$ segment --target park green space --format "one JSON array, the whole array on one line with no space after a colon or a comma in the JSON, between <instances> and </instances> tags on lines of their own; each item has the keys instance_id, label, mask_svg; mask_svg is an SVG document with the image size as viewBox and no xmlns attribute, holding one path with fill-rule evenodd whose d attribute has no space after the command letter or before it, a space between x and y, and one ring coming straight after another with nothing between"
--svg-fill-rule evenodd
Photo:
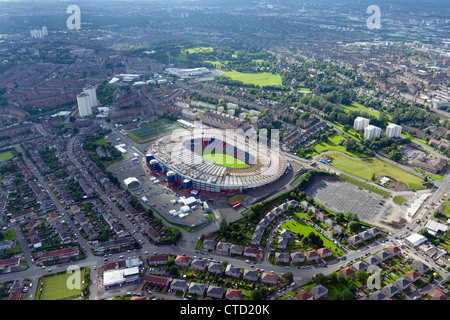
<instances>
[{"instance_id":1,"label":"park green space","mask_svg":"<svg viewBox=\"0 0 450 320\"><path fill-rule=\"evenodd\" d=\"M203 52L212 52L214 49L211 47L207 47L201 46L203 47L198 47L186 49L183 50L183 52L188 52L189 54Z\"/></svg>"},{"instance_id":2,"label":"park green space","mask_svg":"<svg viewBox=\"0 0 450 320\"><path fill-rule=\"evenodd\" d=\"M298 91L298 92L303 93L311 93L312 91L308 88L300 88Z\"/></svg>"},{"instance_id":3,"label":"park green space","mask_svg":"<svg viewBox=\"0 0 450 320\"><path fill-rule=\"evenodd\" d=\"M2 161L6 161L11 159L15 157L14 156L12 152L10 151L4 151L6 152L1 152L0 155L0 162Z\"/></svg>"},{"instance_id":4,"label":"park green space","mask_svg":"<svg viewBox=\"0 0 450 320\"><path fill-rule=\"evenodd\" d=\"M412 140L414 140L428 146L427 142L425 140L415 137L414 137L410 134L407 132L404 131L400 134L404 137L409 138Z\"/></svg>"},{"instance_id":5,"label":"park green space","mask_svg":"<svg viewBox=\"0 0 450 320\"><path fill-rule=\"evenodd\" d=\"M282 84L282 77L278 74L274 74L267 72L245 73L233 70L231 71L224 71L224 76L231 78L233 80L240 81L245 84L252 84L258 86L272 86L276 85L281 86Z\"/></svg>"},{"instance_id":6,"label":"park green space","mask_svg":"<svg viewBox=\"0 0 450 320\"><path fill-rule=\"evenodd\" d=\"M373 159L373 158L365 160L354 159L338 153L330 153L327 155L334 159L332 162L334 167L369 181L371 180L374 174L379 177L387 176L397 181L407 184L409 188L414 189L422 188L422 178L404 170L394 165L379 159Z\"/></svg>"},{"instance_id":7,"label":"park green space","mask_svg":"<svg viewBox=\"0 0 450 320\"><path fill-rule=\"evenodd\" d=\"M162 119L149 123L141 128L130 130L126 133L134 140L139 143L148 141L171 132L177 129L180 129L180 127L177 123L167 119Z\"/></svg>"},{"instance_id":8,"label":"park green space","mask_svg":"<svg viewBox=\"0 0 450 320\"><path fill-rule=\"evenodd\" d=\"M355 130L351 128L347 131L344 131L343 127L345 126L337 122L332 122L332 125L336 127L338 129L344 134L345 134L359 142L361 141L361 138L358 133L358 137L357 134L356 130Z\"/></svg>"},{"instance_id":9,"label":"park green space","mask_svg":"<svg viewBox=\"0 0 450 320\"><path fill-rule=\"evenodd\" d=\"M314 232L315 234L320 236L320 237L323 241L323 246L328 248L333 252L335 256L343 255L344 253L341 249L336 246L332 241L325 237L320 233L319 233L311 226L307 223L303 221L301 221L289 220L283 224L281 228L287 229L295 233L306 236L311 232Z\"/></svg>"},{"instance_id":10,"label":"park green space","mask_svg":"<svg viewBox=\"0 0 450 320\"><path fill-rule=\"evenodd\" d=\"M208 154L203 154L201 155L204 159L214 163L217 164L230 167L237 168L246 168L250 166L244 162L237 159L225 153L216 153L214 154L210 153L206 153Z\"/></svg>"},{"instance_id":11,"label":"park green space","mask_svg":"<svg viewBox=\"0 0 450 320\"><path fill-rule=\"evenodd\" d=\"M96 145L100 145L105 146L107 145L107 142L104 137L103 137L99 139L94 142Z\"/></svg>"},{"instance_id":12,"label":"park green space","mask_svg":"<svg viewBox=\"0 0 450 320\"><path fill-rule=\"evenodd\" d=\"M69 277L73 275L72 273L61 273L63 274L58 274L51 276L45 277L44 283L44 287L43 291L42 300L59 300L81 295L81 289L69 289L67 285L67 281Z\"/></svg>"},{"instance_id":13,"label":"park green space","mask_svg":"<svg viewBox=\"0 0 450 320\"><path fill-rule=\"evenodd\" d=\"M377 118L378 118L379 114L379 111L373 110L370 109L354 101L349 105L345 105L341 104L341 107L347 112L353 110L358 110L362 112L364 112ZM389 116L388 114L389 119L391 118L390 114Z\"/></svg>"},{"instance_id":14,"label":"park green space","mask_svg":"<svg viewBox=\"0 0 450 320\"><path fill-rule=\"evenodd\" d=\"M335 132L332 136L328 137L326 141L317 143L314 146L314 152L309 153L305 154L305 158L311 157L326 151L337 151L342 152L352 157L361 158L368 157L365 154L358 152L347 151L345 146L339 144L346 140L343 136Z\"/></svg>"}]
</instances>

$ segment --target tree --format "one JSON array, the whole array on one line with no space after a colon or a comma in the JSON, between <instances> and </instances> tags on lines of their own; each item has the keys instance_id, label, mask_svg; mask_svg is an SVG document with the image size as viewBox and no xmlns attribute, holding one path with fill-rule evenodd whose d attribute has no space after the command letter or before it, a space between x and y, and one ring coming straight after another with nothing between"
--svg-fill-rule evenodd
<instances>
[{"instance_id":1,"label":"tree","mask_svg":"<svg viewBox=\"0 0 450 320\"><path fill-rule=\"evenodd\" d=\"M226 232L228 227L228 222L227 224L226 218L222 218L222 219L219 226L219 232L224 236Z\"/></svg>"},{"instance_id":2,"label":"tree","mask_svg":"<svg viewBox=\"0 0 450 320\"><path fill-rule=\"evenodd\" d=\"M293 281L293 276L292 272L287 272L283 274L282 277L283 278L288 282L288 284L292 283Z\"/></svg>"},{"instance_id":3,"label":"tree","mask_svg":"<svg viewBox=\"0 0 450 320\"><path fill-rule=\"evenodd\" d=\"M394 161L396 162L400 162L401 161L403 157L402 153L396 150L392 150L388 155L388 159L389 158Z\"/></svg>"},{"instance_id":4,"label":"tree","mask_svg":"<svg viewBox=\"0 0 450 320\"><path fill-rule=\"evenodd\" d=\"M355 299L353 293L349 290L347 289L342 292L342 298L345 300L353 300Z\"/></svg>"},{"instance_id":5,"label":"tree","mask_svg":"<svg viewBox=\"0 0 450 320\"><path fill-rule=\"evenodd\" d=\"M350 221L348 225L349 229L352 230L356 230L358 228L359 224L357 221Z\"/></svg>"},{"instance_id":6,"label":"tree","mask_svg":"<svg viewBox=\"0 0 450 320\"><path fill-rule=\"evenodd\" d=\"M321 273L317 273L317 274L313 276L312 281L317 285L322 284L322 285L326 283L327 279L327 277Z\"/></svg>"},{"instance_id":7,"label":"tree","mask_svg":"<svg viewBox=\"0 0 450 320\"><path fill-rule=\"evenodd\" d=\"M263 296L260 290L259 289L255 289L251 292L251 296L253 300L260 300L264 297Z\"/></svg>"}]
</instances>

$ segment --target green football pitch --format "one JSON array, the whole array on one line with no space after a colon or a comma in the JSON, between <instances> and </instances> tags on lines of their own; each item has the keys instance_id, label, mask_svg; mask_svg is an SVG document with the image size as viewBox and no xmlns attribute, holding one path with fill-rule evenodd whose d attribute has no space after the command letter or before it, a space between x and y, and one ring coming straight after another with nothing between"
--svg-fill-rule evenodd
<instances>
[{"instance_id":1,"label":"green football pitch","mask_svg":"<svg viewBox=\"0 0 450 320\"><path fill-rule=\"evenodd\" d=\"M170 121L163 121L167 119L162 119L149 124L141 128L131 130L127 132L130 137L137 142L145 142L166 134L181 128L178 124Z\"/></svg>"},{"instance_id":2,"label":"green football pitch","mask_svg":"<svg viewBox=\"0 0 450 320\"><path fill-rule=\"evenodd\" d=\"M225 166L236 168L246 168L250 166L244 162L237 159L227 154L223 153L213 154L215 153L208 153L206 154L202 154L202 157L206 160L213 162L213 163Z\"/></svg>"},{"instance_id":3,"label":"green football pitch","mask_svg":"<svg viewBox=\"0 0 450 320\"><path fill-rule=\"evenodd\" d=\"M70 297L79 296L81 295L81 285L79 289L70 289L67 284L67 282L72 273L62 273L64 274L52 275L54 276L45 277L44 284L42 300L55 300L66 299Z\"/></svg>"}]
</instances>

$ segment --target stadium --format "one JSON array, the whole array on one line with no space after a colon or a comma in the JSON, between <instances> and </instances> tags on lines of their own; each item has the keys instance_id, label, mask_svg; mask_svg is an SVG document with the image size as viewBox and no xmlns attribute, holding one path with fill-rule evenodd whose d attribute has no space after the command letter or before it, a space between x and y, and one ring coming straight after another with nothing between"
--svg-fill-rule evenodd
<instances>
[{"instance_id":1,"label":"stadium","mask_svg":"<svg viewBox=\"0 0 450 320\"><path fill-rule=\"evenodd\" d=\"M289 164L284 156L276 149L271 148L262 143L231 130L227 130L208 128L198 128L194 129L181 129L160 137L153 141L146 154L146 161L152 174L166 174L169 186L182 185L185 192L193 189L211 192L241 191L265 186L278 180L285 172Z\"/></svg>"}]
</instances>

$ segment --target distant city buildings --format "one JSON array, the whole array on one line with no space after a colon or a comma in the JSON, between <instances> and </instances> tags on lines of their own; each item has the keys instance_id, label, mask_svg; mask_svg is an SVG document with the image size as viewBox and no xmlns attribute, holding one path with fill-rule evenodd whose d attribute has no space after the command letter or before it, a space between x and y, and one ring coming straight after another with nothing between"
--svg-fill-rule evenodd
<instances>
[{"instance_id":1,"label":"distant city buildings","mask_svg":"<svg viewBox=\"0 0 450 320\"><path fill-rule=\"evenodd\" d=\"M396 124L391 123L387 126L386 131L386 136L389 138L399 138L401 135L402 130L402 126L400 126Z\"/></svg>"},{"instance_id":2,"label":"distant city buildings","mask_svg":"<svg viewBox=\"0 0 450 320\"><path fill-rule=\"evenodd\" d=\"M378 127L372 125L368 125L364 130L364 139L375 139L380 137L381 133L381 129Z\"/></svg>"},{"instance_id":3,"label":"distant city buildings","mask_svg":"<svg viewBox=\"0 0 450 320\"><path fill-rule=\"evenodd\" d=\"M48 35L48 31L46 26L44 26L40 29L34 29L30 30L30 34L31 38L40 39Z\"/></svg>"}]
</instances>

